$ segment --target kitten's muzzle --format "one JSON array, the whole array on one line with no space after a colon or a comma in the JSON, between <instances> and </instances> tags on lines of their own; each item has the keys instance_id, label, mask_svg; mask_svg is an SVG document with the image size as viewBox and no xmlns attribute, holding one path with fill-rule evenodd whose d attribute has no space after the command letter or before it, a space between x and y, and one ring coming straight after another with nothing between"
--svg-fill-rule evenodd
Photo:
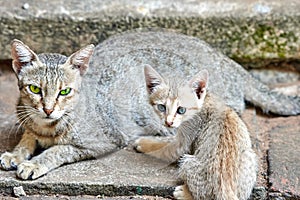
<instances>
[{"instance_id":1,"label":"kitten's muzzle","mask_svg":"<svg viewBox=\"0 0 300 200\"><path fill-rule=\"evenodd\" d=\"M170 123L169 121L165 121L166 126L168 127L172 127L173 123L172 120Z\"/></svg>"}]
</instances>

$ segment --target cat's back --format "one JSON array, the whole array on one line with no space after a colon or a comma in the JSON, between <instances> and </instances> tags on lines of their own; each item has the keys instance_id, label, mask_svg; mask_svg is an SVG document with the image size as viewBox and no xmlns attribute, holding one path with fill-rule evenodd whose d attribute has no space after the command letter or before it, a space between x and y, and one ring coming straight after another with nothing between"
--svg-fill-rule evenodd
<instances>
[{"instance_id":1,"label":"cat's back","mask_svg":"<svg viewBox=\"0 0 300 200\"><path fill-rule=\"evenodd\" d=\"M124 130L136 127L137 124L139 127L150 126L160 127L164 132L166 129L161 123L149 102L149 98L147 92L144 74L144 68L147 64L151 66L164 76L176 80L180 78L185 79L191 77L198 72L199 68L190 64L186 59L171 51L163 49L162 45L166 39L172 41L170 36L159 39L161 35L153 34L149 34L149 40L145 41L145 37L139 37L129 36L125 41L123 37L112 38L98 45L90 62L90 67L84 82L96 88L94 96L96 96L95 103L98 108L98 113L101 112L104 117L110 121L109 124L114 123ZM179 48L178 44L174 43L174 49Z\"/></svg>"},{"instance_id":2,"label":"cat's back","mask_svg":"<svg viewBox=\"0 0 300 200\"><path fill-rule=\"evenodd\" d=\"M91 61L91 69L90 73L97 74L101 79L101 90L106 90L107 88L120 89L115 81L110 81L116 77L124 77L122 85L126 86L133 85L143 85L142 90L146 91L144 86L143 69L146 64L150 65L162 75L166 74L175 77L184 77L188 79L192 77L198 72L203 69L209 70L210 77L209 88L213 92L221 95L228 105L232 106L236 110L241 112L244 108L244 101L242 91L242 86L227 80L229 76L234 74L228 66L236 68L236 65L220 53L218 53L201 40L183 35L170 32L143 32L139 33L127 33L111 37L96 47L94 55Z\"/></svg>"},{"instance_id":3,"label":"cat's back","mask_svg":"<svg viewBox=\"0 0 300 200\"><path fill-rule=\"evenodd\" d=\"M160 32L148 31L146 32L129 32L110 37L96 47L93 58L91 60L91 73L97 76L93 77L102 78L100 88L105 91L107 88L120 89L119 82L110 81L115 78L113 76L124 78L122 84L125 88L131 84L140 85L144 83L143 74L144 65L147 64L151 66L161 74L170 74L176 77L192 78L197 72L204 69L208 70L210 79L208 88L213 93L219 96L231 107L236 111L240 113L245 109L245 99L260 107L264 110L286 115L295 114L300 111L299 98L291 98L271 92L268 87L253 78L250 74L239 65L221 53L215 50L203 41L196 38L172 32ZM278 104L274 104L274 99L277 99Z\"/></svg>"}]
</instances>

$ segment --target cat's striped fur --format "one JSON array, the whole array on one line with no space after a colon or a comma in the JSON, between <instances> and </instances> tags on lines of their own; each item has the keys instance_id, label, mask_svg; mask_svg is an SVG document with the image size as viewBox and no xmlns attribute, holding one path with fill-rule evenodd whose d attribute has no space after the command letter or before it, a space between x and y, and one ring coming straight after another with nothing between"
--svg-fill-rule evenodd
<instances>
[{"instance_id":1,"label":"cat's striped fur","mask_svg":"<svg viewBox=\"0 0 300 200\"><path fill-rule=\"evenodd\" d=\"M19 143L12 152L7 152L1 155L0 160L1 168L8 170L13 169L17 169L17 176L22 179L35 179L45 174L49 171L63 164L93 157L93 153L87 149L80 148L74 144L78 129L76 129L75 120L79 120L77 114L76 109L80 91L82 77L85 73L88 66L89 59L93 52L94 46L90 45L76 52L69 57L58 54L43 54L37 55L27 46L18 40L13 40L12 46L13 69L17 76L20 93L20 97L16 109L17 116L21 125L25 130ZM39 155L32 157L37 148L47 149Z\"/></svg>"}]
</instances>

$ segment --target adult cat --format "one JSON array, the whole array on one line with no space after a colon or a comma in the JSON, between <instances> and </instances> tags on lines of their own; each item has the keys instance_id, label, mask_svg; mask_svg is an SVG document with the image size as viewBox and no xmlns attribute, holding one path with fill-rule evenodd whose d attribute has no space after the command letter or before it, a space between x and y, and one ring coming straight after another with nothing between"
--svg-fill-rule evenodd
<instances>
[{"instance_id":1,"label":"adult cat","mask_svg":"<svg viewBox=\"0 0 300 200\"><path fill-rule=\"evenodd\" d=\"M134 129L140 133L147 132L143 130L147 125L137 126L138 121L132 120L127 127L123 127L118 122L125 120L129 115L127 105L122 109L118 109L118 105L112 106L114 103L110 97L110 92L102 90L101 93L106 92L100 97L97 88L98 81L93 73L88 74L88 66L89 60L94 50L94 46L90 45L76 52L68 57L58 54L43 54L37 55L27 46L18 40L13 40L12 47L13 69L17 76L20 94L16 112L21 126L25 129L21 140L12 152L6 152L1 155L0 160L0 167L6 170L17 169L17 176L22 179L35 179L60 166L63 164L96 157L115 150L127 144L128 138L125 133L129 132L134 139ZM45 149L41 154L35 156L35 151L40 148ZM148 119L146 116L139 115L144 121ZM158 133L151 128L152 132ZM151 124L150 121L145 124Z\"/></svg>"}]
</instances>

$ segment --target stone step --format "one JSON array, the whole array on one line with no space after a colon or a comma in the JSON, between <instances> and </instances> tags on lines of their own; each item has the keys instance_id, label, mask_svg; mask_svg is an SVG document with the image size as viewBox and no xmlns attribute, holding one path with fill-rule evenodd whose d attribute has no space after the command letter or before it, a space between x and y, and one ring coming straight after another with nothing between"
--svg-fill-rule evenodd
<instances>
[{"instance_id":1,"label":"stone step","mask_svg":"<svg viewBox=\"0 0 300 200\"><path fill-rule=\"evenodd\" d=\"M188 1L176 0L172 1L166 0L147 1L131 0L94 0L86 1L76 0L62 1L58 0L46 1L33 0L26 3L20 0L1 1L0 14L0 28L1 32L0 45L2 51L0 59L10 59L10 41L15 38L22 40L37 52L55 52L69 55L76 49L90 43L97 44L113 34L129 30L141 28L165 28L201 38L230 57L242 63L246 66L257 67L264 66L270 62L274 62L299 59L300 29L300 1L294 0L251 1L231 0L204 1L200 0Z\"/></svg>"}]
</instances>

